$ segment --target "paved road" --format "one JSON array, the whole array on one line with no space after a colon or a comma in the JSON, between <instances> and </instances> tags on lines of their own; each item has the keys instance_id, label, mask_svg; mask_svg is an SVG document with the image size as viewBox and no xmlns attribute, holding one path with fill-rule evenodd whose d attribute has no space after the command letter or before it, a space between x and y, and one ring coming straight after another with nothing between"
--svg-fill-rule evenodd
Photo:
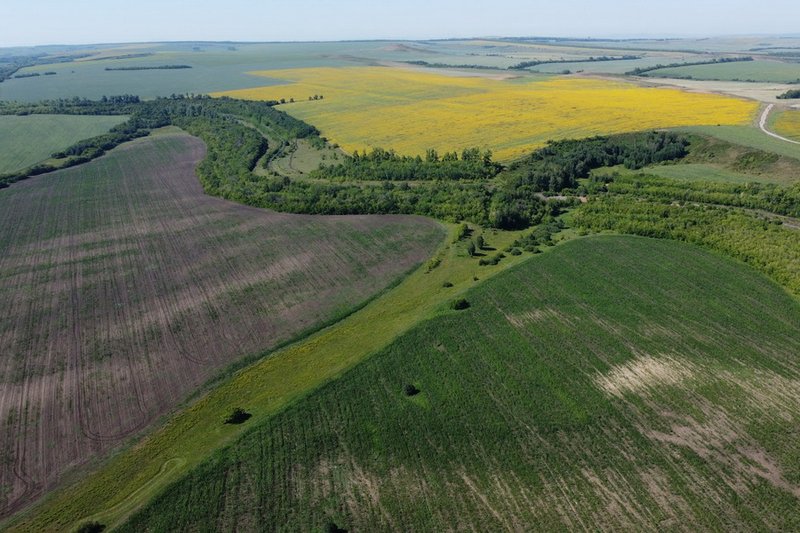
<instances>
[{"instance_id":1,"label":"paved road","mask_svg":"<svg viewBox=\"0 0 800 533\"><path fill-rule=\"evenodd\" d=\"M774 107L774 104L769 104L765 109L761 116L759 125L761 130L766 134L773 137L783 141L791 143L800 145L800 142L789 139L779 135L770 131L766 128L766 124L769 114Z\"/></svg>"}]
</instances>

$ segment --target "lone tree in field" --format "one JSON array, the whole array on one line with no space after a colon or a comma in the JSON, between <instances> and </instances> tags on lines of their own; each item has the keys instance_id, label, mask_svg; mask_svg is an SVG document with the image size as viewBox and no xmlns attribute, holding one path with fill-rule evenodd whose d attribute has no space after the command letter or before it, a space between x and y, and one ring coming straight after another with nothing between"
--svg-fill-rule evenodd
<instances>
[{"instance_id":1,"label":"lone tree in field","mask_svg":"<svg viewBox=\"0 0 800 533\"><path fill-rule=\"evenodd\" d=\"M103 532L106 528L106 526L96 521L87 522L80 525L76 531L76 533L99 533Z\"/></svg>"},{"instance_id":2,"label":"lone tree in field","mask_svg":"<svg viewBox=\"0 0 800 533\"><path fill-rule=\"evenodd\" d=\"M323 529L324 533L346 533L346 529L339 528L333 521L327 523Z\"/></svg>"},{"instance_id":3,"label":"lone tree in field","mask_svg":"<svg viewBox=\"0 0 800 533\"><path fill-rule=\"evenodd\" d=\"M476 239L476 245L479 250L483 250L486 245L486 243L482 235L478 235Z\"/></svg>"},{"instance_id":4,"label":"lone tree in field","mask_svg":"<svg viewBox=\"0 0 800 533\"><path fill-rule=\"evenodd\" d=\"M456 300L451 303L451 309L456 310L464 310L470 307L470 303L465 299L463 298L459 298L461 299Z\"/></svg>"},{"instance_id":5,"label":"lone tree in field","mask_svg":"<svg viewBox=\"0 0 800 533\"><path fill-rule=\"evenodd\" d=\"M403 390L405 395L409 397L414 396L420 393L421 392L415 385L411 384L406 384Z\"/></svg>"},{"instance_id":6,"label":"lone tree in field","mask_svg":"<svg viewBox=\"0 0 800 533\"><path fill-rule=\"evenodd\" d=\"M475 255L476 251L476 247L474 242L470 241L468 245L467 246L467 252L470 257L476 256Z\"/></svg>"},{"instance_id":7,"label":"lone tree in field","mask_svg":"<svg viewBox=\"0 0 800 533\"><path fill-rule=\"evenodd\" d=\"M224 421L225 424L240 424L248 420L252 415L241 408L237 407L238 408L234 408Z\"/></svg>"}]
</instances>

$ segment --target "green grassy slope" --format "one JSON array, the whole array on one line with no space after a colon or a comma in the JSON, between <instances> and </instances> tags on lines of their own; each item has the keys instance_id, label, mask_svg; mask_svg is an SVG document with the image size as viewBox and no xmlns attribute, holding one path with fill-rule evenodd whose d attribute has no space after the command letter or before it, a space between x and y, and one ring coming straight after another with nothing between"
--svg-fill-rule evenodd
<instances>
[{"instance_id":1,"label":"green grassy slope","mask_svg":"<svg viewBox=\"0 0 800 533\"><path fill-rule=\"evenodd\" d=\"M654 165L638 170L630 170L621 165L597 169L593 172L599 175L617 173L624 175L648 174L673 179L684 179L690 181L707 181L736 183L759 182L786 185L800 181L800 159L796 158L790 144L774 139L776 146L768 141L759 142L770 138L754 128L747 128L743 130L716 128L708 128L689 128L696 134L692 136L688 155L681 160ZM746 133L747 129L752 130L752 135Z\"/></svg>"},{"instance_id":2,"label":"green grassy slope","mask_svg":"<svg viewBox=\"0 0 800 533\"><path fill-rule=\"evenodd\" d=\"M317 530L330 521L347 530L551 530L564 528L600 530L796 530L800 525L800 451L795 445L800 413L800 305L777 286L745 266L684 244L631 237L596 237L569 242L467 292L471 307L465 311L446 311L410 331L374 357L273 418L253 427L238 441L189 474L126 524L124 531L194 530ZM403 387L411 382L422 391L414 397L404 396Z\"/></svg>"},{"instance_id":3,"label":"green grassy slope","mask_svg":"<svg viewBox=\"0 0 800 533\"><path fill-rule=\"evenodd\" d=\"M692 133L697 133L714 137L731 143L781 155L787 157L791 157L796 159L800 159L800 145L785 142L767 135L760 131L757 126L700 126L694 127L679 128L682 131L686 131Z\"/></svg>"},{"instance_id":4,"label":"green grassy slope","mask_svg":"<svg viewBox=\"0 0 800 533\"><path fill-rule=\"evenodd\" d=\"M83 139L103 134L112 127L123 122L126 117L108 116L88 116L33 115L29 116L0 116L0 174L18 171L48 159L52 153L66 148Z\"/></svg>"}]
</instances>

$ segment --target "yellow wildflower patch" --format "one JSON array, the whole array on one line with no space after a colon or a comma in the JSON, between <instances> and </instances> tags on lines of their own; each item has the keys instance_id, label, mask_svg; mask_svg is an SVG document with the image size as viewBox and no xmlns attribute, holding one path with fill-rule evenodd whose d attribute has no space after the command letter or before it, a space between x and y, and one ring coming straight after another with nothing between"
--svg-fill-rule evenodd
<instances>
[{"instance_id":1,"label":"yellow wildflower patch","mask_svg":"<svg viewBox=\"0 0 800 533\"><path fill-rule=\"evenodd\" d=\"M800 141L800 110L791 110L780 113L773 123L773 129L779 134L790 139Z\"/></svg>"},{"instance_id":2,"label":"yellow wildflower patch","mask_svg":"<svg viewBox=\"0 0 800 533\"><path fill-rule=\"evenodd\" d=\"M659 128L695 125L736 125L750 123L757 109L757 103L720 95L689 93L677 89L647 88L624 82L571 77L498 79L386 67L348 67L262 71L255 74L288 81L288 84L218 93L232 97L259 100L295 99L294 103L281 106L283 110L316 126L327 137L349 151L374 147L392 148L403 154L421 154L430 147L444 152L475 146L492 149L499 160L513 159L551 140ZM322 99L308 100L318 94Z\"/></svg>"}]
</instances>

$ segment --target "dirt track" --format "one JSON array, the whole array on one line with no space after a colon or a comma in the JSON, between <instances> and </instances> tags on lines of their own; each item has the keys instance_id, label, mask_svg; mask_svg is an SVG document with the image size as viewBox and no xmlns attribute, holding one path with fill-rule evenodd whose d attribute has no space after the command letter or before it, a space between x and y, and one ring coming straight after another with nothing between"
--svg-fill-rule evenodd
<instances>
[{"instance_id":1,"label":"dirt track","mask_svg":"<svg viewBox=\"0 0 800 533\"><path fill-rule=\"evenodd\" d=\"M760 118L759 122L759 126L762 131L766 134L777 139L794 144L800 145L800 142L789 139L772 132L767 129L766 126L769 114L772 110L774 108L774 104L769 104L764 110Z\"/></svg>"}]
</instances>

